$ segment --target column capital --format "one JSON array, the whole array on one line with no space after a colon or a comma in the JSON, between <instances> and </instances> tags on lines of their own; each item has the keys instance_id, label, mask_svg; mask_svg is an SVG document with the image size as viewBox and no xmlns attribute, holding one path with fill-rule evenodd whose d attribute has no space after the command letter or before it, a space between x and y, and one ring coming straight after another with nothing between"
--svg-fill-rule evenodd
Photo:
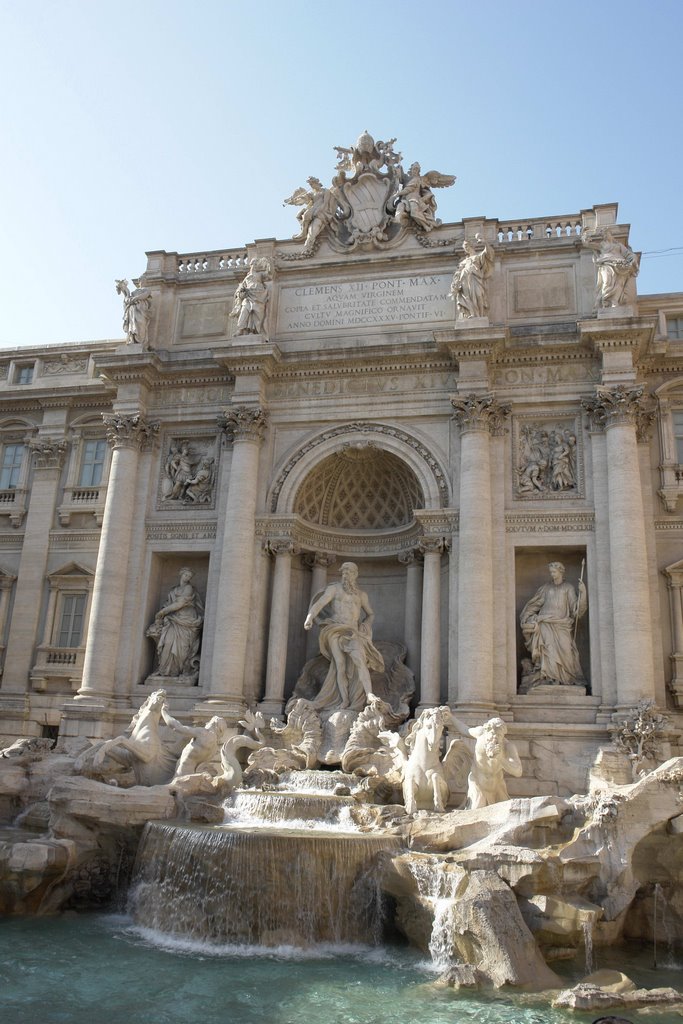
<instances>
[{"instance_id":1,"label":"column capital","mask_svg":"<svg viewBox=\"0 0 683 1024\"><path fill-rule=\"evenodd\" d=\"M458 423L463 433L471 431L487 431L494 435L504 433L504 420L511 412L510 405L499 403L493 393L478 394L473 393L466 396L455 395L451 397L450 401L454 411L453 417Z\"/></svg>"},{"instance_id":2,"label":"column capital","mask_svg":"<svg viewBox=\"0 0 683 1024\"><path fill-rule=\"evenodd\" d=\"M421 553L419 549L412 549L398 554L398 562L407 567L415 564L419 564L421 560Z\"/></svg>"},{"instance_id":3,"label":"column capital","mask_svg":"<svg viewBox=\"0 0 683 1024\"><path fill-rule=\"evenodd\" d=\"M271 538L264 542L264 549L270 554L276 557L284 554L292 556L299 553L299 549L292 540L291 538Z\"/></svg>"},{"instance_id":4,"label":"column capital","mask_svg":"<svg viewBox=\"0 0 683 1024\"><path fill-rule=\"evenodd\" d=\"M148 448L153 442L159 430L159 423L146 420L141 414L125 414L114 413L110 414L103 414L107 440L113 449L126 448L132 448L142 451Z\"/></svg>"},{"instance_id":5,"label":"column capital","mask_svg":"<svg viewBox=\"0 0 683 1024\"><path fill-rule=\"evenodd\" d=\"M336 555L317 551L315 552L306 552L302 557L304 564L309 568L313 569L317 567L328 569L336 563L337 559Z\"/></svg>"},{"instance_id":6,"label":"column capital","mask_svg":"<svg viewBox=\"0 0 683 1024\"><path fill-rule=\"evenodd\" d=\"M234 441L243 440L255 441L259 442L263 439L268 422L267 412L261 407L237 406L218 416L219 427L224 431L226 435Z\"/></svg>"},{"instance_id":7,"label":"column capital","mask_svg":"<svg viewBox=\"0 0 683 1024\"><path fill-rule=\"evenodd\" d=\"M601 385L597 387L595 395L581 400L581 404L586 411L593 427L599 429L608 429L614 425L626 423L635 426L638 441L647 441L655 418L655 407L645 398L643 385L630 387L620 384L613 387Z\"/></svg>"},{"instance_id":8,"label":"column capital","mask_svg":"<svg viewBox=\"0 0 683 1024\"><path fill-rule=\"evenodd\" d=\"M38 438L29 440L28 445L32 455L36 469L61 469L63 465L65 456L70 443L65 439L53 439L47 440Z\"/></svg>"},{"instance_id":9,"label":"column capital","mask_svg":"<svg viewBox=\"0 0 683 1024\"><path fill-rule=\"evenodd\" d=\"M448 541L445 537L429 536L425 536L420 539L418 550L423 556L430 553L436 553L440 555L448 551L450 546Z\"/></svg>"}]
</instances>

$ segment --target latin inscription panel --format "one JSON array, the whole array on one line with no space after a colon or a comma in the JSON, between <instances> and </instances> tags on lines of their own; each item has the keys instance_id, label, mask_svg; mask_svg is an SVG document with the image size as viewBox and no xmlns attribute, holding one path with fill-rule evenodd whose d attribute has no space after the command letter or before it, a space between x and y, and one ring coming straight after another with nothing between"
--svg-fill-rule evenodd
<instances>
[{"instance_id":1,"label":"latin inscription panel","mask_svg":"<svg viewBox=\"0 0 683 1024\"><path fill-rule=\"evenodd\" d=\"M279 299L278 334L306 332L338 331L343 329L418 325L424 323L453 322L455 314L453 302L447 297L452 274L428 274L400 277L285 287L281 289Z\"/></svg>"}]
</instances>

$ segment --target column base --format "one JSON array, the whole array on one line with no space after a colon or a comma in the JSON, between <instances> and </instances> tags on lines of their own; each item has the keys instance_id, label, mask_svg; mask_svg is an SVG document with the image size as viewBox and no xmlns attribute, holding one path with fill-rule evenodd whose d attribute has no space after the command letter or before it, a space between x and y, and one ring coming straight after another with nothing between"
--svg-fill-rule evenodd
<instances>
[{"instance_id":1,"label":"column base","mask_svg":"<svg viewBox=\"0 0 683 1024\"><path fill-rule=\"evenodd\" d=\"M193 715L197 720L206 722L210 717L217 716L224 718L229 725L237 725L247 709L247 704L243 696L220 696L208 697L194 705L192 711Z\"/></svg>"},{"instance_id":2,"label":"column base","mask_svg":"<svg viewBox=\"0 0 683 1024\"><path fill-rule=\"evenodd\" d=\"M265 698L256 705L260 713L266 718L275 717L280 719L284 718L284 708L286 703L284 699Z\"/></svg>"},{"instance_id":3,"label":"column base","mask_svg":"<svg viewBox=\"0 0 683 1024\"><path fill-rule=\"evenodd\" d=\"M67 749L72 741L85 739L92 740L108 739L122 731L128 723L132 715L130 708L124 709L117 708L112 700L101 695L91 694L78 695L63 705L59 733L58 745L60 749Z\"/></svg>"},{"instance_id":4,"label":"column base","mask_svg":"<svg viewBox=\"0 0 683 1024\"><path fill-rule=\"evenodd\" d=\"M498 713L495 704L489 702L467 701L462 702L456 702L452 709L456 717L460 718L469 725L479 725L494 717L501 717Z\"/></svg>"}]
</instances>

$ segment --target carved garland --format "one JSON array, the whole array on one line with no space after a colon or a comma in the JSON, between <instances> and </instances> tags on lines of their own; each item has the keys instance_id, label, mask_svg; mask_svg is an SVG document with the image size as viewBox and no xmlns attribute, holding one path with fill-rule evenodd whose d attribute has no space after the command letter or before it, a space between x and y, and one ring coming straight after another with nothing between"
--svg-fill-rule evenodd
<instances>
[{"instance_id":1,"label":"carved garland","mask_svg":"<svg viewBox=\"0 0 683 1024\"><path fill-rule=\"evenodd\" d=\"M448 485L445 475L437 461L424 444L404 431L394 427L360 421L350 423L327 430L301 447L286 463L275 482L270 503L270 511L275 513L281 491L287 478L295 466L307 453L329 440L346 434L358 432L379 434L393 437L412 448L430 468L436 480L439 491L442 507L448 507Z\"/></svg>"}]
</instances>

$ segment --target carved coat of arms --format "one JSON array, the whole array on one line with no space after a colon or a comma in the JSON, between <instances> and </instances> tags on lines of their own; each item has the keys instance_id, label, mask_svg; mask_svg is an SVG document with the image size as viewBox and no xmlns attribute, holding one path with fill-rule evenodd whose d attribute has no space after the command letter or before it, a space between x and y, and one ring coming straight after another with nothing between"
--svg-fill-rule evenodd
<instances>
[{"instance_id":1,"label":"carved coat of arms","mask_svg":"<svg viewBox=\"0 0 683 1024\"><path fill-rule=\"evenodd\" d=\"M335 147L338 156L337 173L328 189L316 178L308 178L310 189L298 188L284 203L301 207L297 215L302 229L293 238L304 242L302 252L290 258L304 258L314 253L324 236L336 251L350 252L356 249L384 249L396 244L408 229L423 237L442 222L436 218L436 202L432 188L452 186L456 177L432 171L423 174L418 163L413 163L406 173L401 165L402 155L393 148L396 139L377 142L365 131L352 147Z\"/></svg>"}]
</instances>

